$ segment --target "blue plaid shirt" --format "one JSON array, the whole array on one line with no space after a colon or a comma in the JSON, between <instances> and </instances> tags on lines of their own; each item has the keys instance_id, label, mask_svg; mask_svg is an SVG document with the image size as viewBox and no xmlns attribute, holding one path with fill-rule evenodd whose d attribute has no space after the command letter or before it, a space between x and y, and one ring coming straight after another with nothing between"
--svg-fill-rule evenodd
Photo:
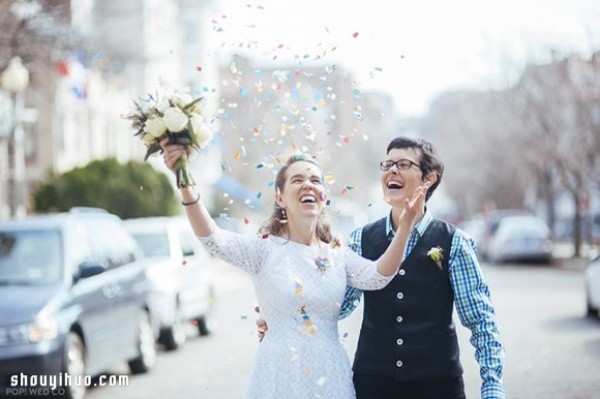
<instances>
[{"instance_id":1,"label":"blue plaid shirt","mask_svg":"<svg viewBox=\"0 0 600 399\"><path fill-rule=\"evenodd\" d=\"M500 343L498 330L495 319L495 311L491 303L489 288L483 277L476 255L476 243L462 231L457 229L452 241L449 257L449 275L454 294L457 313L462 324L471 331L472 335L470 341L476 350L474 355L480 366L480 375L482 379L481 394L481 399L505 399L502 380L504 360L504 349ZM344 301L340 310L340 318L346 318L359 304L362 292L355 288L347 287ZM415 246L419 238L424 232L433 218L427 210L425 215L414 227L409 238L404 259ZM362 256L362 227L351 232L349 247L358 254ZM386 219L386 231L390 242L394 236L394 232L390 213Z\"/></svg>"}]
</instances>

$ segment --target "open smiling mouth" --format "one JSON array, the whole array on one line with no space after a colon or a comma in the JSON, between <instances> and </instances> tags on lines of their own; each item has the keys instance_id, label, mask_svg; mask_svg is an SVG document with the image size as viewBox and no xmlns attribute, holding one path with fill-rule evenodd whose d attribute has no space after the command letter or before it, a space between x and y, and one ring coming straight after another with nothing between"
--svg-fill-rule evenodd
<instances>
[{"instance_id":1,"label":"open smiling mouth","mask_svg":"<svg viewBox=\"0 0 600 399\"><path fill-rule=\"evenodd\" d=\"M304 204L316 204L317 200L315 196L306 194L307 195L303 195L300 199L300 202Z\"/></svg>"},{"instance_id":2,"label":"open smiling mouth","mask_svg":"<svg viewBox=\"0 0 600 399\"><path fill-rule=\"evenodd\" d=\"M389 181L387 184L387 188L390 189L396 190L397 189L402 189L403 187L403 185L398 182L394 181Z\"/></svg>"}]
</instances>

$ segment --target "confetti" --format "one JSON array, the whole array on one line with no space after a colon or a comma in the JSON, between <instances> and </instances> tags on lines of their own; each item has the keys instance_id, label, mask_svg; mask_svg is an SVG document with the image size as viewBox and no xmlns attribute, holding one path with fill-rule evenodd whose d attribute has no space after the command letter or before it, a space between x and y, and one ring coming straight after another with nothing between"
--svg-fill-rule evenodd
<instances>
[{"instance_id":1,"label":"confetti","mask_svg":"<svg viewBox=\"0 0 600 399\"><path fill-rule=\"evenodd\" d=\"M300 278L296 277L295 280L295 285L294 294L298 296L301 296L303 290L302 281Z\"/></svg>"},{"instance_id":2,"label":"confetti","mask_svg":"<svg viewBox=\"0 0 600 399\"><path fill-rule=\"evenodd\" d=\"M314 335L315 333L315 327L314 327L310 318L306 312L306 305L304 305L300 308L300 312L305 325L305 329L306 333L310 335Z\"/></svg>"},{"instance_id":3,"label":"confetti","mask_svg":"<svg viewBox=\"0 0 600 399\"><path fill-rule=\"evenodd\" d=\"M354 189L354 186L352 185L347 185L342 189L341 194L343 195L347 193L349 191Z\"/></svg>"},{"instance_id":4,"label":"confetti","mask_svg":"<svg viewBox=\"0 0 600 399\"><path fill-rule=\"evenodd\" d=\"M250 223L250 220L246 217L243 218L243 223L247 225L248 224Z\"/></svg>"},{"instance_id":5,"label":"confetti","mask_svg":"<svg viewBox=\"0 0 600 399\"><path fill-rule=\"evenodd\" d=\"M314 261L316 266L319 271L324 272L331 266L331 264L328 258L322 257L318 257L314 259Z\"/></svg>"}]
</instances>

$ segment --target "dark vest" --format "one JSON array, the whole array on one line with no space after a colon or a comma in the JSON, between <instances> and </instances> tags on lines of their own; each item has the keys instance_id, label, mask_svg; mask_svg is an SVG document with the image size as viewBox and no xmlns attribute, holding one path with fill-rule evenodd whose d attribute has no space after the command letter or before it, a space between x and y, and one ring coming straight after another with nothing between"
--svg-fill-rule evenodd
<instances>
[{"instance_id":1,"label":"dark vest","mask_svg":"<svg viewBox=\"0 0 600 399\"><path fill-rule=\"evenodd\" d=\"M448 271L448 260L455 227L441 220L433 219L403 263L399 273L384 289L375 291L364 291L364 315L353 367L355 373L381 375L401 381L442 379L456 377L463 373L459 358L459 349L452 317L454 298ZM385 251L390 243L386 235L386 218L364 226L362 234L362 256L372 260L378 259ZM443 247L442 271L427 254L430 249L438 246Z\"/></svg>"}]
</instances>

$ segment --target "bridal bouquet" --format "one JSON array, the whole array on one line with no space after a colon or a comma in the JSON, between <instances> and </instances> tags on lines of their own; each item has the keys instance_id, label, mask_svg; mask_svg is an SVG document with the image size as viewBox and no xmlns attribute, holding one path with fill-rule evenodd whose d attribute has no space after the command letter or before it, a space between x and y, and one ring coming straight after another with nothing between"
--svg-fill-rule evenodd
<instances>
[{"instance_id":1,"label":"bridal bouquet","mask_svg":"<svg viewBox=\"0 0 600 399\"><path fill-rule=\"evenodd\" d=\"M164 90L135 101L135 110L123 117L130 121L132 127L136 132L134 136L138 136L147 147L147 151L144 159L146 160L152 155L163 150L159 144L163 139L168 138L170 144L181 144L187 149L175 166L176 181L178 187L190 186L195 184L189 169L189 156L193 150L197 150L206 147L211 139L212 133L209 125L206 121L200 109L200 102L202 98L192 98L189 94L171 90Z\"/></svg>"}]
</instances>

